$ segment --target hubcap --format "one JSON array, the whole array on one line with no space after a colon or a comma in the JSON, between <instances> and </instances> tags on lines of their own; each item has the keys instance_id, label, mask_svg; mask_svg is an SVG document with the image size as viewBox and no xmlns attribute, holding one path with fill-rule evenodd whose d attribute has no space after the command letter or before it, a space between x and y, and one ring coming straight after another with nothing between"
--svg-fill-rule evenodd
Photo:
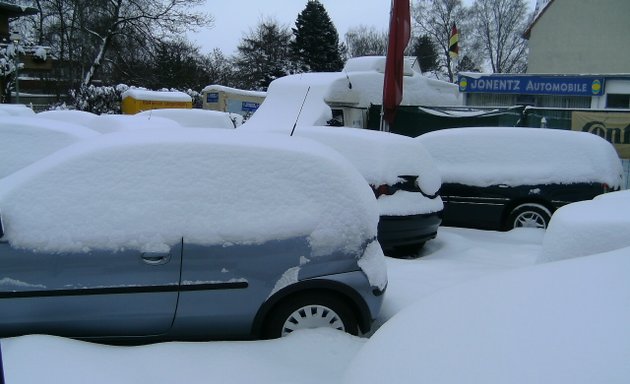
<instances>
[{"instance_id":1,"label":"hubcap","mask_svg":"<svg viewBox=\"0 0 630 384\"><path fill-rule=\"evenodd\" d=\"M546 223L544 217L536 212L528 211L529 212L524 212L517 216L514 222L514 227L536 228L540 228L545 229L546 227Z\"/></svg>"},{"instance_id":2,"label":"hubcap","mask_svg":"<svg viewBox=\"0 0 630 384\"><path fill-rule=\"evenodd\" d=\"M282 331L282 336L285 336L298 329L307 329L323 327L328 327L343 331L345 331L345 327L341 319L337 313L327 307L319 305L310 305L299 308L288 317L283 326Z\"/></svg>"}]
</instances>

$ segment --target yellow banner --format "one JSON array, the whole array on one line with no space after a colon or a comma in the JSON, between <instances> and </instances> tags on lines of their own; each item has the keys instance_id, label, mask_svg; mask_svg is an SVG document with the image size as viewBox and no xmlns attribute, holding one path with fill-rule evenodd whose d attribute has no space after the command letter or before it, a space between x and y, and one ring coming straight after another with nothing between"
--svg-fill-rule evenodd
<instances>
[{"instance_id":1,"label":"yellow banner","mask_svg":"<svg viewBox=\"0 0 630 384\"><path fill-rule=\"evenodd\" d=\"M630 112L606 112L574 111L572 114L572 130L593 133L611 142L615 147L620 157L626 159L630 159Z\"/></svg>"}]
</instances>

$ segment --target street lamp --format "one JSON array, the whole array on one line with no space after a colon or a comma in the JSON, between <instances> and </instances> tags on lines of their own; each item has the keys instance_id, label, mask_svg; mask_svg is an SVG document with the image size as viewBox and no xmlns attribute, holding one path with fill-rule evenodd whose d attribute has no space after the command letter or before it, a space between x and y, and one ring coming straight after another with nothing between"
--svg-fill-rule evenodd
<instances>
[{"instance_id":1,"label":"street lamp","mask_svg":"<svg viewBox=\"0 0 630 384\"><path fill-rule=\"evenodd\" d=\"M19 103L19 43L22 37L17 33L12 33L10 36L10 40L14 43L15 55L15 87L16 95L15 100L16 104Z\"/></svg>"}]
</instances>

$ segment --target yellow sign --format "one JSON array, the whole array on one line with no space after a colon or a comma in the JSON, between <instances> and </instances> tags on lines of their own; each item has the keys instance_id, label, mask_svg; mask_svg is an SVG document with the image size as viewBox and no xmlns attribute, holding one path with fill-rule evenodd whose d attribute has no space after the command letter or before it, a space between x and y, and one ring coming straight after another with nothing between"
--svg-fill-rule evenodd
<instances>
[{"instance_id":1,"label":"yellow sign","mask_svg":"<svg viewBox=\"0 0 630 384\"><path fill-rule=\"evenodd\" d=\"M630 159L630 111L626 112L574 111L572 114L572 130L593 133L611 142L615 147L620 157L626 159Z\"/></svg>"}]
</instances>

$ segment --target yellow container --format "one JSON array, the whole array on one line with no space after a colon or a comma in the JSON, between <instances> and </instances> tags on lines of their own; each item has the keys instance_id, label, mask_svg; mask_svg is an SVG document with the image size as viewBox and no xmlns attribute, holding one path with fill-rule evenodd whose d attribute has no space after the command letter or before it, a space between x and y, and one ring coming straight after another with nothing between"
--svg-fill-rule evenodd
<instances>
[{"instance_id":1,"label":"yellow container","mask_svg":"<svg viewBox=\"0 0 630 384\"><path fill-rule=\"evenodd\" d=\"M136 89L131 89L126 91L122 95L122 101L121 108L123 114L135 114L142 111L154 109L173 108L192 109L192 97L185 93L176 91L172 92L168 91L152 91Z\"/></svg>"}]
</instances>

